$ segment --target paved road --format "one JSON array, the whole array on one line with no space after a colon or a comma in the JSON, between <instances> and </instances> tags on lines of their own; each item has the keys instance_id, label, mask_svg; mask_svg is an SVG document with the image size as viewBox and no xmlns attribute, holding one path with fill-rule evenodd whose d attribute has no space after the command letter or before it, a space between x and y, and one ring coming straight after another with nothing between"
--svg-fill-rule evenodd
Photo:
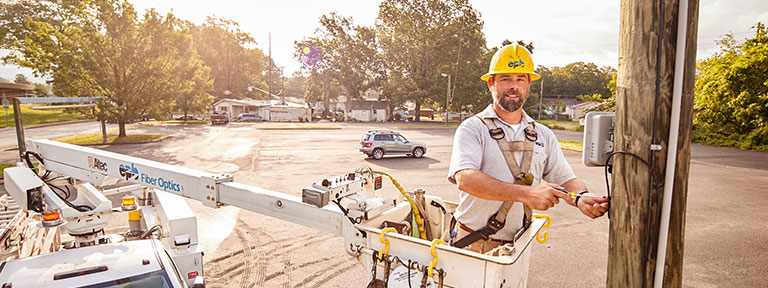
<instances>
[{"instance_id":1,"label":"paved road","mask_svg":"<svg viewBox=\"0 0 768 288\"><path fill-rule=\"evenodd\" d=\"M699 144L692 144L691 149L691 162L696 163L719 165L730 167L746 168L764 170L768 170L768 153L757 151L742 150L733 148ZM559 140L583 141L583 136L582 132L559 130L554 130Z\"/></svg>"},{"instance_id":2,"label":"paved road","mask_svg":"<svg viewBox=\"0 0 768 288\"><path fill-rule=\"evenodd\" d=\"M253 124L233 123L226 126L186 125L140 127L140 132L163 133L171 136L167 141L138 145L115 145L103 148L111 151L207 171L234 173L235 181L297 196L301 188L320 178L341 174L364 165L393 174L406 189L424 188L427 192L457 201L457 190L445 180L454 129L399 129L409 138L426 142L429 150L423 159L391 157L378 161L366 159L355 151L359 137L367 129L392 129L391 124L322 124L339 126L341 130L259 130L255 127L284 124L265 123ZM768 185L768 153L695 145L691 161L685 235L684 287L760 287L768 283L768 275L762 272L768 264L768 222L759 220L768 218L768 200L763 189ZM210 287L247 286L251 284L268 287L365 287L364 279L366 272L354 259L343 252L341 239L293 224L230 207L214 210L191 203L199 218L201 240L206 250L206 271ZM571 207L560 205L546 212L554 218L547 245L532 245L530 287L601 287L605 285L609 219L590 220ZM566 156L577 174L594 191L604 191L603 169L586 167L580 164L580 153L566 151ZM390 185L385 190L395 193Z\"/></svg>"},{"instance_id":3,"label":"paved road","mask_svg":"<svg viewBox=\"0 0 768 288\"><path fill-rule=\"evenodd\" d=\"M100 132L100 123L97 121L88 121L86 122L80 122L62 125L52 125L48 126L44 125L38 125L27 127L25 127L24 131L26 139L34 139L43 138L50 139L64 137L76 134ZM17 145L16 131L14 127L0 129L0 148L5 148L15 146ZM108 124L106 129L112 129L117 128L117 124Z\"/></svg>"}]
</instances>

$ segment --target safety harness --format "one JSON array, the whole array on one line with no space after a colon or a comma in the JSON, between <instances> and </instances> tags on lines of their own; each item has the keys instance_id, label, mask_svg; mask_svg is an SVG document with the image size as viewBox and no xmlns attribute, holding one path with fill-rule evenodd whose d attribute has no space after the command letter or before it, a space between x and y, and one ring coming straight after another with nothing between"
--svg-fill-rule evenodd
<instances>
[{"instance_id":1,"label":"safety harness","mask_svg":"<svg viewBox=\"0 0 768 288\"><path fill-rule=\"evenodd\" d=\"M505 140L505 134L502 128L496 126L492 118L483 118L477 115L489 129L489 133L492 139L496 140L511 172L515 179L515 184L521 185L532 186L535 177L529 172L533 154L534 143L538 140L534 122L530 122L524 130L526 140L509 142ZM515 202L511 201L505 201L497 212L489 218L487 224L484 228L477 230L454 242L455 247L463 248L479 240L488 240L490 236L495 234L504 227L507 214ZM522 232L530 226L532 214L532 210L527 204L523 203L524 214ZM521 166L518 164L514 157L513 152L522 151L523 153Z\"/></svg>"}]
</instances>

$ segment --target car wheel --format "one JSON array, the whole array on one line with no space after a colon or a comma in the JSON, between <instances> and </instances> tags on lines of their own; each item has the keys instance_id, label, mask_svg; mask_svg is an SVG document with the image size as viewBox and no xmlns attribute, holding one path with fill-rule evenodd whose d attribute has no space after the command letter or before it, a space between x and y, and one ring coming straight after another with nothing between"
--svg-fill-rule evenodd
<instances>
[{"instance_id":1,"label":"car wheel","mask_svg":"<svg viewBox=\"0 0 768 288\"><path fill-rule=\"evenodd\" d=\"M424 152L423 148L418 147L413 150L413 156L416 158L421 158L423 156Z\"/></svg>"},{"instance_id":2,"label":"car wheel","mask_svg":"<svg viewBox=\"0 0 768 288\"><path fill-rule=\"evenodd\" d=\"M383 150L380 148L376 148L372 153L373 159L374 159L378 160L383 158L384 154Z\"/></svg>"}]
</instances>

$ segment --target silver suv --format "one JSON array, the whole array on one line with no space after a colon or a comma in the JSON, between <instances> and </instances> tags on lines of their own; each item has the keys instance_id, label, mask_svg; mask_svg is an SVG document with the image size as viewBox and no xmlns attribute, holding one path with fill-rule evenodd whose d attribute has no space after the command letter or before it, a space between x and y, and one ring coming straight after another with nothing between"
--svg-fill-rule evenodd
<instances>
[{"instance_id":1,"label":"silver suv","mask_svg":"<svg viewBox=\"0 0 768 288\"><path fill-rule=\"evenodd\" d=\"M405 155L411 157L421 158L426 152L426 146L424 142L410 141L400 134L393 131L369 131L361 137L359 151L371 158L378 160L382 158L385 155Z\"/></svg>"}]
</instances>

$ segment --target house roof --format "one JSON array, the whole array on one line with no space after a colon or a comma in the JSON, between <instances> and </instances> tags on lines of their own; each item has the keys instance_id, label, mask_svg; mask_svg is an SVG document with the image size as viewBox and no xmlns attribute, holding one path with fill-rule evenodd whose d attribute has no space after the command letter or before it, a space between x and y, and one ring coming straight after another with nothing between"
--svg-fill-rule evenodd
<instances>
[{"instance_id":1,"label":"house roof","mask_svg":"<svg viewBox=\"0 0 768 288\"><path fill-rule=\"evenodd\" d=\"M575 98L566 98L562 97L564 98L560 98L560 102L561 102L566 106L571 107L583 102ZM557 98L548 98L545 96L543 100L542 98L542 103L545 105L556 105L558 100Z\"/></svg>"},{"instance_id":2,"label":"house roof","mask_svg":"<svg viewBox=\"0 0 768 288\"><path fill-rule=\"evenodd\" d=\"M581 107L587 108L595 106L600 104L600 102L596 101L587 101L589 102L584 102L577 104L572 107L577 108L583 108Z\"/></svg>"},{"instance_id":3,"label":"house roof","mask_svg":"<svg viewBox=\"0 0 768 288\"><path fill-rule=\"evenodd\" d=\"M272 106L282 106L281 100L272 99L274 100L258 100L249 98L239 99L235 99L225 98L227 99L222 99L218 101L213 104L215 106L225 102L229 102L236 105L251 106L259 107ZM291 107L305 107L305 105L301 104L294 103L286 101L284 106Z\"/></svg>"},{"instance_id":4,"label":"house roof","mask_svg":"<svg viewBox=\"0 0 768 288\"><path fill-rule=\"evenodd\" d=\"M359 110L372 109L370 108L377 109L388 109L389 105L389 101L367 100L350 100L346 106L351 110Z\"/></svg>"}]
</instances>

